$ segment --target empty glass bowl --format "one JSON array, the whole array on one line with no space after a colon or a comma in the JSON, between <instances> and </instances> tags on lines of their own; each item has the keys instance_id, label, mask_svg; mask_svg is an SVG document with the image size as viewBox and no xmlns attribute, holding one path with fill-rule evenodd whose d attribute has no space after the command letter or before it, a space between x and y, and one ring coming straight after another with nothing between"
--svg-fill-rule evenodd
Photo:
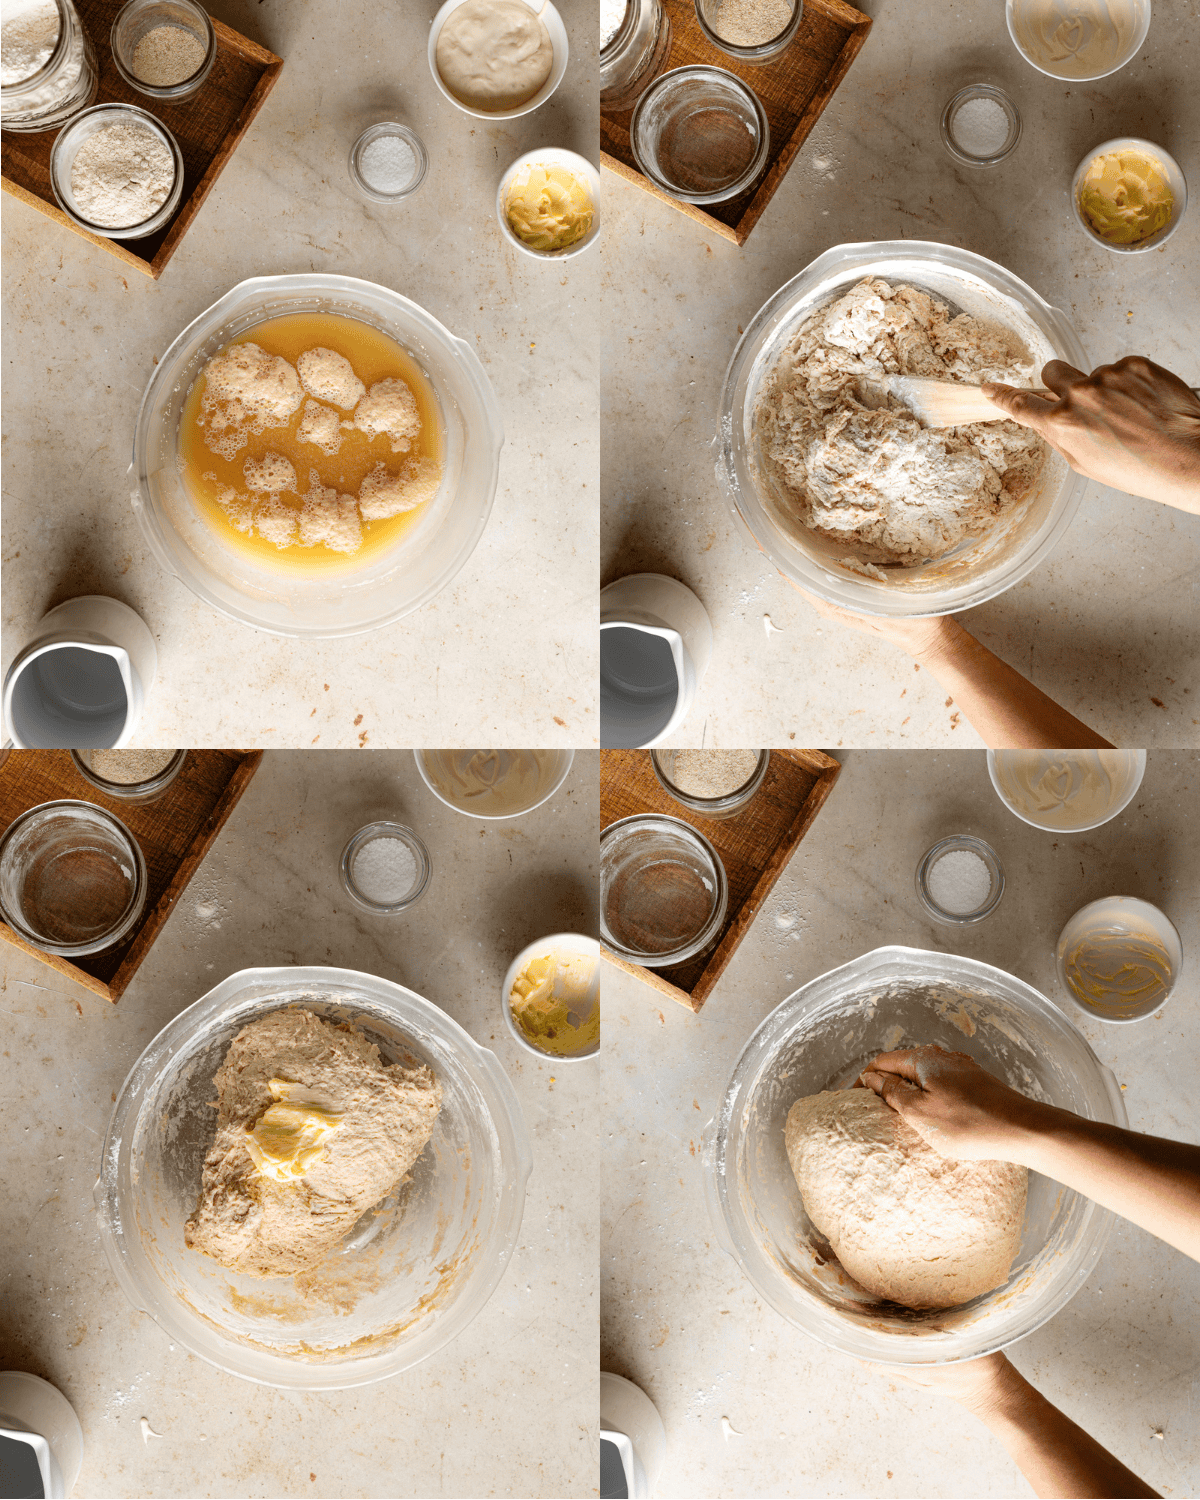
<instances>
[{"instance_id":1,"label":"empty glass bowl","mask_svg":"<svg viewBox=\"0 0 1200 1500\"><path fill-rule=\"evenodd\" d=\"M129 934L144 909L148 887L147 867L140 847L128 828L116 816L90 803L62 800L37 805L15 818L0 840L0 914L17 933L40 950L72 959L111 948Z\"/></svg>"},{"instance_id":2,"label":"empty glass bowl","mask_svg":"<svg viewBox=\"0 0 1200 1500\"><path fill-rule=\"evenodd\" d=\"M704 952L718 940L726 915L729 892L725 869L716 850L706 837L679 819L657 814L628 816L609 825L601 834L600 912L602 942L616 954L629 962L653 968L673 967Z\"/></svg>"},{"instance_id":3,"label":"empty glass bowl","mask_svg":"<svg viewBox=\"0 0 1200 1500\"><path fill-rule=\"evenodd\" d=\"M705 65L692 65L665 72L641 95L630 123L631 148L640 169L653 184L674 198L697 204L712 204L731 200L751 188L766 167L770 141L769 125L761 102L749 87L727 70Z\"/></svg>"}]
</instances>

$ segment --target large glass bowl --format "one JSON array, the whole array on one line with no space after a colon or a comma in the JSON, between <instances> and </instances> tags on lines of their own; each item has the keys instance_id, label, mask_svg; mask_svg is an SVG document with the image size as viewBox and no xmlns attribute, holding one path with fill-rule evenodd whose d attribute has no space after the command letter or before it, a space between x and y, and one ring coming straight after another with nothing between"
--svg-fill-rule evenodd
<instances>
[{"instance_id":1,"label":"large glass bowl","mask_svg":"<svg viewBox=\"0 0 1200 1500\"><path fill-rule=\"evenodd\" d=\"M1030 498L984 537L967 540L938 560L910 568L888 568L886 582L861 575L838 565L851 549L779 518L783 512L759 466L754 410L761 387L803 320L868 276L915 285L950 305L951 309L1006 325L1023 338L1038 368L1057 357L1082 369L1090 368L1087 354L1065 314L1045 303L1033 290L1001 266L968 251L933 242L901 241L841 245L826 251L771 297L754 317L734 350L721 395L716 467L718 486L753 542L789 580L832 603L864 614L892 617L939 615L976 606L1014 586L1045 558L1064 533L1080 503L1088 481L1051 450Z\"/></svg>"},{"instance_id":2,"label":"large glass bowl","mask_svg":"<svg viewBox=\"0 0 1200 1500\"><path fill-rule=\"evenodd\" d=\"M495 1057L433 1004L403 987L369 975L333 967L241 970L180 1014L151 1042L126 1079L112 1113L95 1193L102 1242L114 1274L130 1301L155 1319L172 1340L224 1370L267 1385L313 1390L360 1386L410 1368L455 1338L483 1307L498 1283L516 1246L532 1159L528 1134L511 1083ZM298 1004L332 1020L354 1021L379 1047L386 1063L415 1059L430 1064L443 1090L443 1104L431 1139L402 1188L361 1219L335 1255L334 1273L362 1288L352 1309L342 1312L305 1303L289 1278L265 1280L234 1273L184 1244L184 1227L198 1200L203 1160L216 1130L214 1075L239 1029L271 1012Z\"/></svg>"},{"instance_id":3,"label":"large glass bowl","mask_svg":"<svg viewBox=\"0 0 1200 1500\"><path fill-rule=\"evenodd\" d=\"M414 302L383 286L350 277L314 274L253 278L236 286L185 329L161 358L144 393L134 436L131 501L144 537L159 563L200 598L225 615L273 634L312 638L350 636L390 624L423 605L450 582L469 557L483 532L495 493L503 431L497 399L475 351ZM181 417L186 399L204 364L224 345L268 318L304 313L344 314L382 330L405 348L427 376L436 395L444 430L444 474L436 496L394 544L361 567L308 576L264 566L220 539L204 520L184 485L177 460Z\"/></svg>"},{"instance_id":4,"label":"large glass bowl","mask_svg":"<svg viewBox=\"0 0 1200 1500\"><path fill-rule=\"evenodd\" d=\"M784 1124L791 1105L800 1097L851 1085L867 1062L884 1050L930 1042L963 1052L1024 1093L1094 1120L1125 1126L1127 1119L1118 1084L1065 1014L1042 994L1005 972L970 958L885 946L814 980L783 1001L759 1026L740 1056L717 1114L704 1131L704 1184L715 1235L769 1305L804 1332L856 1358L912 1366L963 1360L984 1355L1028 1334L1058 1312L1082 1285L1102 1253L1114 1216L1074 1191L1031 1172L1022 1243L1006 1285L955 1309L917 1312L879 1301L848 1281L831 1249L808 1219L784 1147Z\"/></svg>"}]
</instances>

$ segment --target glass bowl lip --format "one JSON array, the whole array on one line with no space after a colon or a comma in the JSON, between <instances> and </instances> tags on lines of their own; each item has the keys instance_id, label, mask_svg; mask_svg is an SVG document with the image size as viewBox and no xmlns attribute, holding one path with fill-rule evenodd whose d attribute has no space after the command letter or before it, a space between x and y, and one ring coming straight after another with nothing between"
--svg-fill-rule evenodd
<instances>
[{"instance_id":1,"label":"glass bowl lip","mask_svg":"<svg viewBox=\"0 0 1200 1500\"><path fill-rule=\"evenodd\" d=\"M214 66L218 48L215 29L206 11L194 0L172 0L177 4L195 15L199 27L205 38L206 47L205 58L195 72L175 85L152 85L141 80L123 63L116 46L116 30L126 12L135 4L149 10L153 0L126 0L114 19L109 35L110 47L114 65L124 82L131 88L147 97L165 102L181 101L200 89Z\"/></svg>"},{"instance_id":2,"label":"glass bowl lip","mask_svg":"<svg viewBox=\"0 0 1200 1500\"><path fill-rule=\"evenodd\" d=\"M640 18L640 6L643 0L626 0L626 9L621 24L606 44L600 48L600 65L611 65L612 61L618 58L629 45L637 30L637 23ZM661 0L651 0L651 4L658 4L661 11Z\"/></svg>"},{"instance_id":3,"label":"glass bowl lip","mask_svg":"<svg viewBox=\"0 0 1200 1500\"><path fill-rule=\"evenodd\" d=\"M592 246L599 238L601 221L599 206L601 179L599 171L585 156L563 147L549 146L524 152L505 169L498 183L496 197L496 215L502 238L515 249L533 259L541 261L563 261L573 258ZM586 179L592 200L593 222L587 234L570 245L558 250L540 250L526 244L516 235L507 222L506 203L507 191L517 173L525 166L536 166L543 163L563 166L577 176Z\"/></svg>"},{"instance_id":4,"label":"glass bowl lip","mask_svg":"<svg viewBox=\"0 0 1200 1500\"><path fill-rule=\"evenodd\" d=\"M133 892L122 916L107 933L99 937L72 944L50 941L35 933L17 913L10 912L0 896L0 914L20 937L43 952L66 958L81 957L110 950L126 938L142 915L147 899L149 879L145 858L139 842L120 817L98 804L82 799L62 798L38 804L17 815L0 836L0 863L11 840L35 815L55 809L78 812L82 810L101 819L128 847L134 869Z\"/></svg>"},{"instance_id":5,"label":"glass bowl lip","mask_svg":"<svg viewBox=\"0 0 1200 1500\"><path fill-rule=\"evenodd\" d=\"M653 969L671 967L689 960L702 951L719 931L727 916L728 896L728 877L719 853L705 834L683 819L664 813L651 812L630 815L608 824L600 832L600 860L603 865L605 847L620 830L655 822L669 823L699 843L710 860L716 877L716 886L712 912L699 932L675 949L662 953L646 953L623 946L608 930L602 908L600 913L601 945L626 962Z\"/></svg>"},{"instance_id":6,"label":"glass bowl lip","mask_svg":"<svg viewBox=\"0 0 1200 1500\"><path fill-rule=\"evenodd\" d=\"M638 166L655 187L679 201L697 204L712 204L730 201L748 190L761 173L770 151L770 129L764 106L751 86L731 71L713 64L689 64L659 73L640 95L633 109L629 127L630 146ZM749 103L758 121L759 133L757 149L745 172L733 183L715 193L690 193L672 184L648 162L643 159L637 145L638 124L642 113L652 100L689 77L717 77Z\"/></svg>"},{"instance_id":7,"label":"glass bowl lip","mask_svg":"<svg viewBox=\"0 0 1200 1500\"><path fill-rule=\"evenodd\" d=\"M417 192L425 180L429 165L428 152L422 139L409 127L397 121L382 120L366 127L354 141L348 155L348 167L351 179L357 189L371 201L383 204L398 204ZM385 193L371 186L362 175L358 165L360 152L375 140L386 137L403 139L413 150L417 161L416 175L407 187L397 193Z\"/></svg>"},{"instance_id":8,"label":"glass bowl lip","mask_svg":"<svg viewBox=\"0 0 1200 1500\"><path fill-rule=\"evenodd\" d=\"M934 240L844 242L823 252L776 290L753 316L732 351L722 386L714 440L716 476L729 512L747 541L789 579L832 603L864 614L889 618L921 618L973 608L1008 591L1044 562L1061 540L1080 507L1089 481L1069 469L1061 511L1039 540L1026 543L1018 556L992 572L987 580L946 587L941 600L883 590L885 586L831 569L810 559L812 572L803 572L784 555L777 526L768 518L740 508L741 489L733 460L733 429L744 422L745 411L734 412L735 392L745 372L749 397L758 393L749 381L780 327L794 332L800 322L838 295L880 262L915 260L970 275L1011 298L1014 286L1030 302L1064 347L1066 359L1078 368L1090 368L1092 363L1077 333L1062 311L1046 302L1033 288L1004 267L972 251ZM798 314L796 306L826 281L836 281L837 286ZM891 611L877 607L885 600L902 607ZM899 274L880 269L870 274Z\"/></svg>"},{"instance_id":9,"label":"glass bowl lip","mask_svg":"<svg viewBox=\"0 0 1200 1500\"><path fill-rule=\"evenodd\" d=\"M1029 826L1040 831L1069 836L1094 830L1119 816L1135 798L1143 782L1147 761L1146 749L1123 750L1117 747L1124 754L1132 754L1135 758L1135 775L1131 789L1126 797L1113 811L1090 823L1070 828L1063 828L1036 822L1033 818L1013 807L1000 786L996 769L997 750L987 749L986 762L990 781L998 799L1008 812ZM1067 750L1060 752L1051 751L1042 753L1056 753L1075 754L1081 752Z\"/></svg>"},{"instance_id":10,"label":"glass bowl lip","mask_svg":"<svg viewBox=\"0 0 1200 1500\"><path fill-rule=\"evenodd\" d=\"M77 226L99 237L114 240L141 239L153 234L170 220L179 207L184 183L184 164L181 151L173 133L161 120L139 105L112 101L92 105L74 114L60 130L51 149L49 168L50 184L58 208ZM174 168L174 181L168 196L149 218L131 226L101 226L86 219L67 203L59 189L57 179L63 171L62 162L84 123L102 113L117 117L131 115L154 132L171 152Z\"/></svg>"},{"instance_id":11,"label":"glass bowl lip","mask_svg":"<svg viewBox=\"0 0 1200 1500\"><path fill-rule=\"evenodd\" d=\"M926 850L917 864L915 875L916 892L927 914L943 924L959 927L974 925L989 916L999 904L1005 889L1004 871L996 851L988 842L972 835L960 834L947 836L937 841ZM934 865L944 854L958 850L969 850L985 861L991 878L991 891L983 906L974 911L966 913L951 913L938 906L928 888L928 875Z\"/></svg>"},{"instance_id":12,"label":"glass bowl lip","mask_svg":"<svg viewBox=\"0 0 1200 1500\"><path fill-rule=\"evenodd\" d=\"M1087 1224L1092 1227L1091 1242L1058 1307L1040 1314L1028 1328L988 1338L981 1347L948 1360L920 1356L920 1340L885 1337L868 1331L868 1337L877 1341L874 1350L846 1350L819 1329L800 1323L774 1299L774 1288L761 1281L758 1268L734 1241L729 1203L734 1198L727 1169L729 1136L740 1127L746 1108L746 1087L767 1057L768 1048L777 1048L784 1035L795 1031L798 1003L814 986L838 978L861 985L894 981L897 970L949 959L962 966L964 981L982 988L995 975L1033 999L1059 1029L1066 1031L1089 1059L1103 1088L1115 1124L1127 1128L1129 1115L1114 1078L1074 1020L1056 1001L1009 971L967 956L892 944L873 949L807 981L767 1013L740 1050L714 1112L703 1131L704 1188L709 1217L720 1243L769 1307L790 1324L829 1346L866 1358L907 1366L958 1362L990 1353L1034 1332L1063 1310L1099 1262L1118 1216L1089 1199L1086 1206Z\"/></svg>"},{"instance_id":13,"label":"glass bowl lip","mask_svg":"<svg viewBox=\"0 0 1200 1500\"><path fill-rule=\"evenodd\" d=\"M942 141L948 153L960 164L972 167L983 168L994 166L1005 160L1016 148L1021 138L1023 126L1021 114L1014 100L1003 90L996 85L980 82L966 85L956 91L947 102L940 119L940 132ZM988 156L975 157L956 144L951 126L953 116L961 105L975 98L989 98L1002 106L1009 121L1009 134L1000 150Z\"/></svg>"},{"instance_id":14,"label":"glass bowl lip","mask_svg":"<svg viewBox=\"0 0 1200 1500\"><path fill-rule=\"evenodd\" d=\"M1088 151L1075 169L1070 188L1070 201L1075 222L1095 246L1119 255L1140 254L1159 249L1176 231L1183 220L1188 206L1187 179L1175 157L1164 147L1146 138L1119 136L1103 142ZM1177 176L1182 192L1175 195L1171 219L1164 227L1144 240L1128 245L1111 243L1097 233L1083 212L1079 200L1079 192L1083 177L1094 160L1107 153L1120 150L1137 150L1160 160L1169 175L1173 172Z\"/></svg>"},{"instance_id":15,"label":"glass bowl lip","mask_svg":"<svg viewBox=\"0 0 1200 1500\"><path fill-rule=\"evenodd\" d=\"M387 628L425 605L452 582L475 551L490 518L499 481L499 457L504 444L503 417L492 385L475 351L420 304L383 284L320 271L249 277L236 284L181 329L153 367L146 384L133 428L131 474L135 487L131 499L142 536L161 567L217 614L265 634L290 639L343 639ZM417 597L365 621L309 629L300 624L284 625L247 614L251 599L233 608L216 593L205 577L181 575L171 551L159 533L163 524L146 498L139 460L143 455L151 410L161 391L179 378L172 372L189 343L203 343L254 306L253 319L241 333L272 317L290 314L295 309L280 305L267 310L268 300L329 301L339 297L367 302L379 298L397 307L419 327L424 337L453 351L465 381L471 388L490 431L472 435L476 446L490 445L490 481L472 526L456 553Z\"/></svg>"},{"instance_id":16,"label":"glass bowl lip","mask_svg":"<svg viewBox=\"0 0 1200 1500\"><path fill-rule=\"evenodd\" d=\"M1172 920L1160 907L1142 897L1113 893L1087 903L1074 912L1064 925L1055 946L1055 961L1056 975L1060 985L1074 1007L1088 1019L1108 1025L1124 1026L1137 1023L1157 1015L1167 1004L1175 993L1183 973L1186 954L1178 929ZM1115 901L1122 901L1153 914L1152 922L1156 918L1172 933L1181 958L1166 993L1150 1008L1119 1016L1109 1015L1093 1008L1075 994L1065 980L1064 938L1067 931L1084 914Z\"/></svg>"},{"instance_id":17,"label":"glass bowl lip","mask_svg":"<svg viewBox=\"0 0 1200 1500\"><path fill-rule=\"evenodd\" d=\"M426 787L441 803L452 811L476 821L500 823L523 817L541 807L559 792L570 774L573 765L575 748L548 746L542 748L567 756L562 771L549 790L534 803L518 812L503 814L485 814L467 810L448 800L436 786L426 769L422 758L428 749L441 747L413 748L412 753L421 779Z\"/></svg>"},{"instance_id":18,"label":"glass bowl lip","mask_svg":"<svg viewBox=\"0 0 1200 1500\"><path fill-rule=\"evenodd\" d=\"M77 24L82 31L82 22L72 23L66 0L54 0L60 19L59 33L54 47L48 59L37 72L15 83L3 86L2 91L5 98L18 101L25 95L43 86L61 64L63 55L70 40L71 24Z\"/></svg>"},{"instance_id":19,"label":"glass bowl lip","mask_svg":"<svg viewBox=\"0 0 1200 1500\"><path fill-rule=\"evenodd\" d=\"M715 33L706 21L701 11L701 0L693 0L694 13L702 33L711 46L733 59L750 64L771 61L789 46L799 29L804 13L804 0L794 0L794 12L788 23L776 36L765 42L749 46L728 42Z\"/></svg>"},{"instance_id":20,"label":"glass bowl lip","mask_svg":"<svg viewBox=\"0 0 1200 1500\"><path fill-rule=\"evenodd\" d=\"M759 749L755 768L745 783L734 791L717 797L705 798L683 792L674 785L659 761L660 750L652 747L649 752L654 774L668 795L685 807L700 814L710 811L722 811L746 801L756 793L765 778L771 755L771 748ZM662 747L668 749L688 747Z\"/></svg>"},{"instance_id":21,"label":"glass bowl lip","mask_svg":"<svg viewBox=\"0 0 1200 1500\"><path fill-rule=\"evenodd\" d=\"M558 947L571 951L585 952L594 956L597 964L601 962L601 947L600 940L587 934L561 932L548 935L527 944L510 962L503 980L500 995L500 1006L509 1032L522 1047L541 1061L552 1064L585 1062L597 1057L600 1051L600 1039L590 1049L568 1054L551 1054L540 1048L525 1035L513 1017L509 997L513 983L521 970L530 960Z\"/></svg>"},{"instance_id":22,"label":"glass bowl lip","mask_svg":"<svg viewBox=\"0 0 1200 1500\"><path fill-rule=\"evenodd\" d=\"M236 971L169 1020L147 1044L126 1075L109 1116L93 1197L105 1256L125 1296L136 1309L145 1310L168 1335L209 1364L247 1381L273 1388L335 1390L368 1385L415 1367L459 1337L496 1292L519 1237L533 1155L528 1128L512 1082L492 1051L483 1047L446 1011L407 986L364 971L314 965L256 967ZM461 1054L484 1078L471 1080L484 1103L490 1127L507 1170L498 1184L494 1233L499 1249L480 1263L490 1267L477 1283L479 1293L466 1308L460 1297L434 1326L439 1332L415 1357L389 1364L386 1353L365 1356L363 1360L310 1364L252 1346L254 1353L269 1363L270 1373L250 1373L236 1365L237 1352L245 1346L219 1332L221 1357L198 1345L191 1328L157 1286L148 1295L119 1248L126 1233L115 1200L120 1178L128 1176L128 1162L142 1099L134 1100L161 1070L166 1060L186 1049L201 1023L208 1024L223 1014L244 1009L249 1019L303 1002L292 998L273 1007L262 1003L269 997L247 993L267 984L291 992L304 987L345 992L322 1002L350 1011L362 1004L362 990L379 1005L385 1003L374 986L401 992L409 1006L417 1009L441 1046ZM402 1031L406 1023L397 1017L393 1023Z\"/></svg>"},{"instance_id":23,"label":"glass bowl lip","mask_svg":"<svg viewBox=\"0 0 1200 1500\"><path fill-rule=\"evenodd\" d=\"M1013 19L1015 0L1006 0L1005 11L1006 25L1011 42L1023 60L1042 74L1059 82L1081 84L1098 81L1119 71L1133 61L1145 43L1151 22L1152 0L1146 0L1145 11L1145 24L1140 29L1136 45L1131 47L1127 56L1112 67L1101 73L1084 76L1072 76L1053 72L1034 61L1022 46L1016 35Z\"/></svg>"},{"instance_id":24,"label":"glass bowl lip","mask_svg":"<svg viewBox=\"0 0 1200 1500\"><path fill-rule=\"evenodd\" d=\"M482 111L465 104L453 95L442 80L436 61L437 43L447 18L466 0L445 0L431 20L427 50L428 65L435 85L441 95L456 108L471 117L491 122L506 122L528 114L541 107L554 94L565 75L569 60L569 33L553 0L542 0L540 7L532 7L545 23L546 17L552 17L555 25L546 27L552 42L552 60L550 73L541 89L524 104L512 110L500 111Z\"/></svg>"},{"instance_id":25,"label":"glass bowl lip","mask_svg":"<svg viewBox=\"0 0 1200 1500\"><path fill-rule=\"evenodd\" d=\"M164 791L180 772L189 752L186 748L176 750L163 770L140 782L128 783L116 783L101 776L81 761L81 751L73 749L69 752L76 770L86 782L117 801L141 800L148 794Z\"/></svg>"},{"instance_id":26,"label":"glass bowl lip","mask_svg":"<svg viewBox=\"0 0 1200 1500\"><path fill-rule=\"evenodd\" d=\"M424 894L431 880L433 868L428 848L418 834L408 825L385 819L363 825L349 839L343 849L339 862L339 874L346 893L361 908L373 914L388 915L403 912L416 904ZM416 857L418 866L416 883L404 897L392 902L377 902L366 896L355 883L352 872L355 857L364 846L379 838L392 838L403 842Z\"/></svg>"}]
</instances>

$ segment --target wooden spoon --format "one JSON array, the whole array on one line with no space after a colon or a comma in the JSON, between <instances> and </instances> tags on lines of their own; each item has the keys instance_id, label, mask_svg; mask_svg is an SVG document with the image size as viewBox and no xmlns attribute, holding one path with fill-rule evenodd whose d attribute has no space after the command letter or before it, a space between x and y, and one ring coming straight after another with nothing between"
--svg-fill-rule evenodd
<instances>
[{"instance_id":1,"label":"wooden spoon","mask_svg":"<svg viewBox=\"0 0 1200 1500\"><path fill-rule=\"evenodd\" d=\"M886 375L882 383L925 425L932 428L943 428L968 423L1007 420L1007 413L984 397L979 386L921 377ZM1053 398L1053 392L1041 388L1030 390L1029 394Z\"/></svg>"}]
</instances>

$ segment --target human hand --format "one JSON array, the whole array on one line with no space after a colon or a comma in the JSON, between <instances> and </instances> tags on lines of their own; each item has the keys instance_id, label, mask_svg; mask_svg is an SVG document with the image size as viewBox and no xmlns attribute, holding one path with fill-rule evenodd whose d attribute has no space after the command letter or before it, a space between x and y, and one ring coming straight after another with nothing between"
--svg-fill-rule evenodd
<instances>
[{"instance_id":1,"label":"human hand","mask_svg":"<svg viewBox=\"0 0 1200 1500\"><path fill-rule=\"evenodd\" d=\"M997 1160L1019 1161L1018 1149L1031 1128L1039 1106L986 1071L968 1055L934 1046L926 1046L879 1054L862 1073L861 1082L872 1089L941 1156L962 1161Z\"/></svg>"},{"instance_id":2,"label":"human hand","mask_svg":"<svg viewBox=\"0 0 1200 1500\"><path fill-rule=\"evenodd\" d=\"M1013 1368L1002 1352L997 1352L971 1360L946 1364L925 1366L889 1366L859 1360L862 1368L879 1377L897 1380L917 1389L945 1395L976 1413L986 1410L997 1401Z\"/></svg>"},{"instance_id":3,"label":"human hand","mask_svg":"<svg viewBox=\"0 0 1200 1500\"><path fill-rule=\"evenodd\" d=\"M791 579L787 579L818 614L831 621L862 633L879 636L899 646L914 658L921 658L939 648L944 627L949 621L949 617L893 618L864 615L833 604L799 587Z\"/></svg>"},{"instance_id":4,"label":"human hand","mask_svg":"<svg viewBox=\"0 0 1200 1500\"><path fill-rule=\"evenodd\" d=\"M1034 429L1080 473L1124 491L1200 513L1200 399L1174 374L1142 357L1129 356L1086 375L1063 361L1053 360L1043 367L1042 380L1057 400L993 382L982 385L983 394L1015 421Z\"/></svg>"}]
</instances>

